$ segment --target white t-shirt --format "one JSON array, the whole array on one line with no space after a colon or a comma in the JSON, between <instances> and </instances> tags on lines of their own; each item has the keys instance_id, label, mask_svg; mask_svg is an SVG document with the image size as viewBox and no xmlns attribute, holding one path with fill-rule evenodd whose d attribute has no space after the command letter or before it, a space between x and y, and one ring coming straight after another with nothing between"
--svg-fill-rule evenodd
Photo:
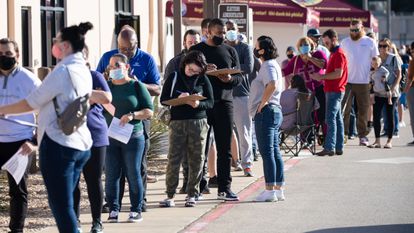
<instances>
[{"instance_id":1,"label":"white t-shirt","mask_svg":"<svg viewBox=\"0 0 414 233\"><path fill-rule=\"evenodd\" d=\"M353 41L350 37L345 38L341 43L341 47L344 51L348 62L348 83L357 84L368 84L370 80L370 72L371 62L372 58L378 56L379 52L376 43L370 37L364 36L357 41Z\"/></svg>"},{"instance_id":2,"label":"white t-shirt","mask_svg":"<svg viewBox=\"0 0 414 233\"><path fill-rule=\"evenodd\" d=\"M45 132L54 141L63 146L83 151L91 149L92 141L91 135L86 123L82 124L75 132L70 135L65 135L59 127L57 123L57 118L52 98L56 97L58 105L62 111L79 96L83 96L88 93L92 93L92 77L81 52L77 52L64 58L43 81L40 87L30 94L26 99L29 105L34 109L39 109L38 136L38 141L40 145ZM78 95L76 95L74 88L76 88ZM70 70L70 76L68 70Z\"/></svg>"},{"instance_id":3,"label":"white t-shirt","mask_svg":"<svg viewBox=\"0 0 414 233\"><path fill-rule=\"evenodd\" d=\"M22 67L18 66L12 73L7 76L0 74L0 106L2 106L16 103L24 99L42 83L33 73ZM34 134L34 127L29 126L7 121L3 120L0 120L0 142L6 143L19 141L32 138ZM29 123L35 123L35 118L34 113L28 113L30 114L14 115L7 116L8 119L21 121Z\"/></svg>"}]
</instances>

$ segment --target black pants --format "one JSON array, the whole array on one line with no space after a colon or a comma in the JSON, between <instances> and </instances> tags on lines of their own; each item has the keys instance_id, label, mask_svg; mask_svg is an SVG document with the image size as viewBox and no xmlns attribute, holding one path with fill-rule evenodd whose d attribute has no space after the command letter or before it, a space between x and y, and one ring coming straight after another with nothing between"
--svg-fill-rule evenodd
<instances>
[{"instance_id":1,"label":"black pants","mask_svg":"<svg viewBox=\"0 0 414 233\"><path fill-rule=\"evenodd\" d=\"M27 171L23 177L19 184L17 184L12 176L8 173L7 173L9 189L10 203L10 220L9 227L12 233L18 233L23 232L24 225L25 219L27 215L28 204L27 197L28 194L27 189ZM4 143L0 142L0 167L10 159L18 150L21 146L26 140L21 141Z\"/></svg>"},{"instance_id":2,"label":"black pants","mask_svg":"<svg viewBox=\"0 0 414 233\"><path fill-rule=\"evenodd\" d=\"M381 121L380 123L382 112L382 110L384 106L385 105L387 117L388 119L388 125L383 128L387 128L387 135L389 140L393 137L394 127L394 115L393 113L397 99L397 97L392 97L392 105L388 105L388 98L386 97L379 97L375 96L375 102L373 106L373 113L374 127L375 137L378 138L380 137L381 125Z\"/></svg>"},{"instance_id":3,"label":"black pants","mask_svg":"<svg viewBox=\"0 0 414 233\"><path fill-rule=\"evenodd\" d=\"M318 110L316 111L317 113L318 121L320 126L322 127L324 135L326 133L325 116L326 109L325 104L326 106L325 93L323 89L325 87L322 85L315 89L315 96L318 101L320 106Z\"/></svg>"},{"instance_id":4,"label":"black pants","mask_svg":"<svg viewBox=\"0 0 414 233\"><path fill-rule=\"evenodd\" d=\"M213 109L208 111L208 123L212 126L214 130L214 134L217 150L217 170L218 192L230 191L231 187L232 178L230 174L231 160L232 159L231 152L231 142L233 126L233 107L232 102L228 101L221 101L215 103Z\"/></svg>"},{"instance_id":5,"label":"black pants","mask_svg":"<svg viewBox=\"0 0 414 233\"><path fill-rule=\"evenodd\" d=\"M91 156L86 164L83 169L83 173L84 177L87 187L88 196L90 204L92 216L92 221L101 221L101 212L104 198L103 193L102 178L102 173L105 161L106 151L106 146L101 147L91 147ZM74 209L76 214L79 220L80 212L80 193L79 180L78 183L75 187L74 194Z\"/></svg>"}]
</instances>

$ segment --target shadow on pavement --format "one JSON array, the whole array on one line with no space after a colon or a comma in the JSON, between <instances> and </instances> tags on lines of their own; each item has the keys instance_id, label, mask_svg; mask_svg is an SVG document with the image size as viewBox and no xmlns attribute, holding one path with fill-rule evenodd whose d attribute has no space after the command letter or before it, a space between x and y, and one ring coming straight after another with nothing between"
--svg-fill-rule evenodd
<instances>
[{"instance_id":1,"label":"shadow on pavement","mask_svg":"<svg viewBox=\"0 0 414 233\"><path fill-rule=\"evenodd\" d=\"M394 225L388 225L366 226L347 227L339 228L333 228L318 230L305 232L308 233L413 233L414 231L414 224L396 224Z\"/></svg>"}]
</instances>

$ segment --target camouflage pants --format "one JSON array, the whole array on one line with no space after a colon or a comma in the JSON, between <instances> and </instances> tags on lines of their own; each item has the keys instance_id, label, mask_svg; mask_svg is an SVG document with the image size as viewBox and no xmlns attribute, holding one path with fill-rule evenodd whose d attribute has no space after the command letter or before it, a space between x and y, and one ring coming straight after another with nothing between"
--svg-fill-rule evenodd
<instances>
[{"instance_id":1,"label":"camouflage pants","mask_svg":"<svg viewBox=\"0 0 414 233\"><path fill-rule=\"evenodd\" d=\"M188 163L188 169L189 167L188 175L187 192L188 196L193 197L197 195L200 181L202 176L202 167L204 159L204 152L208 127L206 119L192 119L188 120L174 120L169 123L169 149L167 170L166 177L166 185L168 197L171 198L175 195L179 180L179 172L182 159L186 156Z\"/></svg>"}]
</instances>

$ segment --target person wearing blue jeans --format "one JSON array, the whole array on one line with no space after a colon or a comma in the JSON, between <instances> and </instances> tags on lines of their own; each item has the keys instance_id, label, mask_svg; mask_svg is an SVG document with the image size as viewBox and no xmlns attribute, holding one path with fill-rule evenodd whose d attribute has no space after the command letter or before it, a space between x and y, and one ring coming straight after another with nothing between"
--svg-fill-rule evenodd
<instances>
[{"instance_id":1,"label":"person wearing blue jeans","mask_svg":"<svg viewBox=\"0 0 414 233\"><path fill-rule=\"evenodd\" d=\"M326 69L326 74L322 76L318 74L310 75L313 79L325 81L324 89L326 97L326 114L327 134L323 150L315 154L321 156L329 155L330 156L343 154L344 138L344 125L341 107L342 100L344 97L346 86L348 79L348 66L344 51L340 48L336 31L330 29L323 33L323 39L324 43L331 53L331 56Z\"/></svg>"},{"instance_id":2,"label":"person wearing blue jeans","mask_svg":"<svg viewBox=\"0 0 414 233\"><path fill-rule=\"evenodd\" d=\"M276 47L272 39L267 36L260 36L256 42L254 50L254 55L261 60L262 64L257 77L252 81L251 86L249 100L249 115L254 119L256 136L259 150L263 160L265 183L265 189L255 199L255 201L266 202L280 201L285 199L283 187L284 185L284 164L279 147L279 130L282 123L283 116L281 111L280 98L282 90L282 74L281 69L276 60L278 56Z\"/></svg>"}]
</instances>

